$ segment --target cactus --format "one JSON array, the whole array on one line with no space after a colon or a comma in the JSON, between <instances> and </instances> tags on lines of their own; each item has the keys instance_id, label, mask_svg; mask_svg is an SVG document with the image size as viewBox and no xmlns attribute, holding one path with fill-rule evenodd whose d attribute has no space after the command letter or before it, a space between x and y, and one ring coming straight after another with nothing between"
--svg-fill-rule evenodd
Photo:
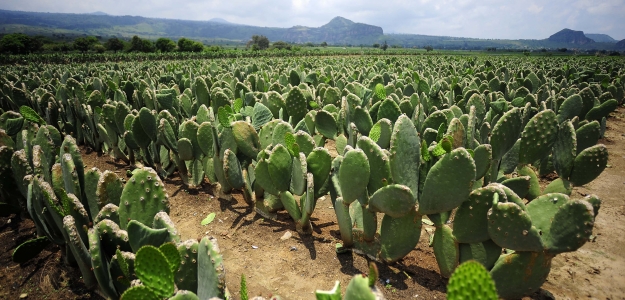
<instances>
[{"instance_id":1,"label":"cactus","mask_svg":"<svg viewBox=\"0 0 625 300\"><path fill-rule=\"evenodd\" d=\"M198 290L197 294L200 299L209 299L213 297L222 297L226 294L225 277L225 272L223 264L223 260L215 238L204 237L199 243L198 250Z\"/></svg>"},{"instance_id":2,"label":"cactus","mask_svg":"<svg viewBox=\"0 0 625 300\"><path fill-rule=\"evenodd\" d=\"M493 280L488 272L481 264L474 261L468 261L468 262L461 264L453 273L447 286L447 299L452 300L473 299L494 300L498 299L497 292Z\"/></svg>"},{"instance_id":3,"label":"cactus","mask_svg":"<svg viewBox=\"0 0 625 300\"><path fill-rule=\"evenodd\" d=\"M144 224L151 224L154 217L159 211L169 212L169 203L168 196L164 189L164 185L154 170L147 168L143 168L135 171L133 176L128 181L124 187L121 194L119 211L120 223L120 228L126 228L130 220L135 220Z\"/></svg>"}]
</instances>

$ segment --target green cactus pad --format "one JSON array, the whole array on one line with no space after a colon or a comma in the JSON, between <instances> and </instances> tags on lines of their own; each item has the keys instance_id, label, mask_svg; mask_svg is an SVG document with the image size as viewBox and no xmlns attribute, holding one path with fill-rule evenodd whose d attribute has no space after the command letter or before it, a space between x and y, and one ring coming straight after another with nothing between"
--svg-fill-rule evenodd
<instances>
[{"instance_id":1,"label":"green cactus pad","mask_svg":"<svg viewBox=\"0 0 625 300\"><path fill-rule=\"evenodd\" d=\"M419 241L421 233L421 217L413 207L403 216L399 218L395 218L389 215L385 215L382 220L380 231L380 258L387 263L392 263L402 258L412 251Z\"/></svg>"},{"instance_id":2,"label":"green cactus pad","mask_svg":"<svg viewBox=\"0 0 625 300\"><path fill-rule=\"evenodd\" d=\"M172 297L169 298L169 300L200 300L200 298L194 293L190 291L184 290L178 290L176 294Z\"/></svg>"},{"instance_id":3,"label":"green cactus pad","mask_svg":"<svg viewBox=\"0 0 625 300\"><path fill-rule=\"evenodd\" d=\"M491 238L488 233L488 222L487 215L492 205L492 200L495 193L499 194L500 199L507 199L503 190L496 185L488 185L488 186L471 191L468 201L462 203L455 213L453 234L460 243L476 243L485 241Z\"/></svg>"},{"instance_id":4,"label":"green cactus pad","mask_svg":"<svg viewBox=\"0 0 625 300\"><path fill-rule=\"evenodd\" d=\"M223 169L224 175L230 186L235 189L239 189L243 188L244 184L241 166L234 152L230 151L230 149L226 149L224 153L224 158Z\"/></svg>"},{"instance_id":5,"label":"green cactus pad","mask_svg":"<svg viewBox=\"0 0 625 300\"><path fill-rule=\"evenodd\" d=\"M327 138L331 139L335 139L338 132L338 127L334 116L330 113L324 110L317 111L315 118L315 127L320 134Z\"/></svg>"},{"instance_id":6,"label":"green cactus pad","mask_svg":"<svg viewBox=\"0 0 625 300\"><path fill-rule=\"evenodd\" d=\"M123 294L130 286L132 280L136 279L134 268L134 263L135 257L134 253L126 252L122 252L118 250L115 255L111 258L109 270L113 279L113 283L118 293Z\"/></svg>"},{"instance_id":7,"label":"green cactus pad","mask_svg":"<svg viewBox=\"0 0 625 300\"><path fill-rule=\"evenodd\" d=\"M157 249L166 257L167 261L167 262L170 267L171 272L174 273L179 269L181 262L181 258L176 247L177 246L172 243L164 243Z\"/></svg>"},{"instance_id":8,"label":"green cactus pad","mask_svg":"<svg viewBox=\"0 0 625 300\"><path fill-rule=\"evenodd\" d=\"M343 242L345 247L350 247L353 243L352 229L353 223L349 211L349 205L344 202L342 196L336 199L334 204L334 208L337 218L337 222L339 226L339 230L341 235L341 239Z\"/></svg>"},{"instance_id":9,"label":"green cactus pad","mask_svg":"<svg viewBox=\"0 0 625 300\"><path fill-rule=\"evenodd\" d=\"M533 226L529 214L516 204L512 202L503 202L499 201L498 194L494 194L493 206L488 214L488 232L494 242L498 245L505 248L517 251L533 251L538 252L542 251L544 247L538 229Z\"/></svg>"},{"instance_id":10,"label":"green cactus pad","mask_svg":"<svg viewBox=\"0 0 625 300\"><path fill-rule=\"evenodd\" d=\"M483 242L467 244L463 243L459 244L459 261L461 264L465 262L470 260L474 260L478 262L482 265L487 269L491 269L494 265L500 256L502 252L502 248L494 243L492 240L487 240Z\"/></svg>"},{"instance_id":11,"label":"green cactus pad","mask_svg":"<svg viewBox=\"0 0 625 300\"><path fill-rule=\"evenodd\" d=\"M315 290L315 296L317 300L341 300L342 298L341 292L340 283L339 281L336 281L334 287L330 290L326 291L322 290Z\"/></svg>"},{"instance_id":12,"label":"green cactus pad","mask_svg":"<svg viewBox=\"0 0 625 300\"><path fill-rule=\"evenodd\" d=\"M424 132L426 128L429 128L437 130L440 126L441 124L445 124L447 123L447 119L446 114L440 111L435 111L428 116L423 123L421 129L422 133Z\"/></svg>"},{"instance_id":13,"label":"green cactus pad","mask_svg":"<svg viewBox=\"0 0 625 300\"><path fill-rule=\"evenodd\" d=\"M569 180L573 167L575 158L577 153L576 148L576 141L575 130L571 122L567 121L561 125L556 141L553 148L553 163L557 173L561 178Z\"/></svg>"},{"instance_id":14,"label":"green cactus pad","mask_svg":"<svg viewBox=\"0 0 625 300\"><path fill-rule=\"evenodd\" d=\"M268 171L269 175L274 187L279 191L285 191L289 190L292 164L293 162L290 154L286 147L280 144L276 145L272 152L267 160L268 167Z\"/></svg>"},{"instance_id":15,"label":"green cactus pad","mask_svg":"<svg viewBox=\"0 0 625 300\"><path fill-rule=\"evenodd\" d=\"M518 177L510 178L503 181L500 183L509 188L517 195L521 198L525 198L529 190L530 186L530 176L520 176Z\"/></svg>"},{"instance_id":16,"label":"green cactus pad","mask_svg":"<svg viewBox=\"0 0 625 300\"><path fill-rule=\"evenodd\" d=\"M269 165L266 160L262 159L257 164L255 168L256 179L256 183L264 189L268 193L274 195L279 195L280 191L275 187L270 175L269 170Z\"/></svg>"},{"instance_id":17,"label":"green cactus pad","mask_svg":"<svg viewBox=\"0 0 625 300\"><path fill-rule=\"evenodd\" d=\"M295 139L295 143L298 144L299 148L300 148L300 152L302 152L307 156L309 155L316 146L314 139L307 133L303 131L299 131L294 135Z\"/></svg>"},{"instance_id":18,"label":"green cactus pad","mask_svg":"<svg viewBox=\"0 0 625 300\"><path fill-rule=\"evenodd\" d=\"M569 120L579 115L582 110L583 104L582 97L576 94L567 98L562 104L559 108L558 113L557 120L559 124L563 123L564 121Z\"/></svg>"},{"instance_id":19,"label":"green cactus pad","mask_svg":"<svg viewBox=\"0 0 625 300\"><path fill-rule=\"evenodd\" d=\"M137 144L140 148L146 148L152 141L150 137L146 132L143 127L141 123L141 118L137 116L132 122L131 128L132 136ZM148 110L148 115L149 113L150 115L149 110ZM143 107L146 109L147 111L147 108Z\"/></svg>"},{"instance_id":20,"label":"green cactus pad","mask_svg":"<svg viewBox=\"0 0 625 300\"><path fill-rule=\"evenodd\" d=\"M158 298L164 298L172 295L175 287L173 274L170 269L170 266L165 255L157 248L152 246L144 246L136 252L135 267L135 271L137 276L143 284L156 294Z\"/></svg>"},{"instance_id":21,"label":"green cactus pad","mask_svg":"<svg viewBox=\"0 0 625 300\"><path fill-rule=\"evenodd\" d=\"M69 246L82 274L84 283L88 287L92 287L97 284L97 280L94 274L94 270L92 268L91 258L88 246L90 245L89 241L83 241L80 237L73 218L72 216L66 216L63 220L63 229L67 237L66 242Z\"/></svg>"},{"instance_id":22,"label":"green cactus pad","mask_svg":"<svg viewBox=\"0 0 625 300\"><path fill-rule=\"evenodd\" d=\"M398 218L402 217L414 209L416 202L416 198L411 191L410 188L404 185L396 184L392 184L381 188L372 195L369 201L369 206L372 211L377 212L381 212L394 218Z\"/></svg>"},{"instance_id":23,"label":"green cactus pad","mask_svg":"<svg viewBox=\"0 0 625 300\"><path fill-rule=\"evenodd\" d=\"M113 204L106 204L100 211L97 216L93 219L93 223L96 224L103 220L107 219L119 224L119 221L118 206L117 206Z\"/></svg>"},{"instance_id":24,"label":"green cactus pad","mask_svg":"<svg viewBox=\"0 0 625 300\"><path fill-rule=\"evenodd\" d=\"M307 110L307 102L305 96L299 88L292 88L289 92L285 99L285 103L286 111L289 116L293 117L293 123L295 124L302 120L308 111Z\"/></svg>"},{"instance_id":25,"label":"green cactus pad","mask_svg":"<svg viewBox=\"0 0 625 300\"><path fill-rule=\"evenodd\" d=\"M370 168L369 163L365 154L361 149L355 149L349 151L345 154L339 170L339 180L341 188L341 192L344 202L348 204L365 195L367 186L363 183L369 182L370 174Z\"/></svg>"},{"instance_id":26,"label":"green cactus pad","mask_svg":"<svg viewBox=\"0 0 625 300\"><path fill-rule=\"evenodd\" d=\"M487 270L479 263L475 261L470 261L461 264L453 273L447 286L447 299L450 300L476 299L489 300L497 300L498 298L494 282Z\"/></svg>"},{"instance_id":27,"label":"green cactus pad","mask_svg":"<svg viewBox=\"0 0 625 300\"><path fill-rule=\"evenodd\" d=\"M27 159L25 151L23 149L14 152L11 158L11 168L14 178L17 187L25 199L27 196L27 191L28 183L23 180L25 176L33 174L33 170L30 164Z\"/></svg>"},{"instance_id":28,"label":"green cactus pad","mask_svg":"<svg viewBox=\"0 0 625 300\"><path fill-rule=\"evenodd\" d=\"M115 298L119 297L117 292L115 289L109 269L109 263L107 258L102 249L99 232L94 227L88 230L89 253L91 260L91 265L101 291L109 298Z\"/></svg>"},{"instance_id":29,"label":"green cactus pad","mask_svg":"<svg viewBox=\"0 0 625 300\"><path fill-rule=\"evenodd\" d=\"M393 124L402 113L397 103L393 100L389 98L382 100L378 110L377 117L378 120L384 118L388 119Z\"/></svg>"},{"instance_id":30,"label":"green cactus pad","mask_svg":"<svg viewBox=\"0 0 625 300\"><path fill-rule=\"evenodd\" d=\"M618 102L614 99L611 99L604 102L599 106L594 107L585 115L585 119L589 121L595 121L593 120L599 121L603 119L603 118L607 118L611 112L615 110L618 106Z\"/></svg>"},{"instance_id":31,"label":"green cactus pad","mask_svg":"<svg viewBox=\"0 0 625 300\"><path fill-rule=\"evenodd\" d=\"M447 154L435 163L429 171L423 187L421 197L419 200L419 214L434 214L449 211L455 208L468 199L470 193L475 179L476 167L471 155L463 148L458 148Z\"/></svg>"},{"instance_id":32,"label":"green cactus pad","mask_svg":"<svg viewBox=\"0 0 625 300\"><path fill-rule=\"evenodd\" d=\"M154 113L145 107L143 107L139 112L139 118L141 126L150 139L155 142L157 138L157 128L156 117Z\"/></svg>"},{"instance_id":33,"label":"green cactus pad","mask_svg":"<svg viewBox=\"0 0 625 300\"><path fill-rule=\"evenodd\" d=\"M554 144L558 131L558 126L556 114L551 110L545 110L537 114L529 120L521 134L521 140L519 152L519 163L524 164L530 164L548 154Z\"/></svg>"},{"instance_id":34,"label":"green cactus pad","mask_svg":"<svg viewBox=\"0 0 625 300\"><path fill-rule=\"evenodd\" d=\"M35 257L52 242L48 238L44 236L45 237L40 237L29 240L21 244L13 251L12 256L12 261L16 263L21 264L26 262Z\"/></svg>"},{"instance_id":35,"label":"green cactus pad","mask_svg":"<svg viewBox=\"0 0 625 300\"><path fill-rule=\"evenodd\" d=\"M135 252L139 250L141 247L146 245L159 246L162 244L171 240L171 237L168 230L166 228L158 229L154 229L147 226L135 220L130 220L132 221L128 222L126 230L128 234L128 238L131 249Z\"/></svg>"},{"instance_id":36,"label":"green cactus pad","mask_svg":"<svg viewBox=\"0 0 625 300\"><path fill-rule=\"evenodd\" d=\"M608 155L607 146L600 144L588 148L584 150L575 158L572 171L570 177L570 182L577 186L580 186L589 183L600 175L606 167L608 162Z\"/></svg>"},{"instance_id":37,"label":"green cactus pad","mask_svg":"<svg viewBox=\"0 0 625 300\"><path fill-rule=\"evenodd\" d=\"M97 199L98 209L103 208L106 204L111 204L119 206L121 196L123 188L123 184L120 178L113 172L106 170L108 171L103 172L98 181L95 193Z\"/></svg>"},{"instance_id":38,"label":"green cactus pad","mask_svg":"<svg viewBox=\"0 0 625 300\"><path fill-rule=\"evenodd\" d=\"M207 237L205 237L199 242L198 253L198 289L197 294L200 299L209 299L213 297L223 298L226 289L225 284L225 276L226 276L223 264L223 260L218 247L216 239Z\"/></svg>"},{"instance_id":39,"label":"green cactus pad","mask_svg":"<svg viewBox=\"0 0 625 300\"><path fill-rule=\"evenodd\" d=\"M490 169L491 164L492 160L492 148L490 144L484 144L475 148L474 152L473 157L476 167L476 174L475 179L477 180L485 176Z\"/></svg>"},{"instance_id":40,"label":"green cactus pad","mask_svg":"<svg viewBox=\"0 0 625 300\"><path fill-rule=\"evenodd\" d=\"M117 224L113 221L108 219L104 219L98 223L93 227L97 230L101 240L101 248L109 257L115 254L117 249L124 251L132 251L129 243L128 234L125 230L121 230Z\"/></svg>"},{"instance_id":41,"label":"green cactus pad","mask_svg":"<svg viewBox=\"0 0 625 300\"><path fill-rule=\"evenodd\" d=\"M391 140L390 153L390 167L392 176L394 183L401 184L409 187L415 198L418 194L419 171L420 161L420 146L421 142L418 133L411 120L406 115L401 115L395 124Z\"/></svg>"},{"instance_id":42,"label":"green cactus pad","mask_svg":"<svg viewBox=\"0 0 625 300\"><path fill-rule=\"evenodd\" d=\"M600 137L600 123L597 121L593 121L589 123L580 127L576 131L577 146L576 144L577 152L578 156L583 150L592 146L596 145Z\"/></svg>"},{"instance_id":43,"label":"green cactus pad","mask_svg":"<svg viewBox=\"0 0 625 300\"><path fill-rule=\"evenodd\" d=\"M257 102L254 106L253 110L252 121L252 125L256 131L257 130L258 130L273 119L273 115L271 111L266 106L259 102Z\"/></svg>"},{"instance_id":44,"label":"green cactus pad","mask_svg":"<svg viewBox=\"0 0 625 300\"><path fill-rule=\"evenodd\" d=\"M528 200L531 201L537 197L541 194L540 183L536 174L534 170L528 166L524 166L517 170L518 176L529 176L529 188L527 192L524 197Z\"/></svg>"},{"instance_id":45,"label":"green cactus pad","mask_svg":"<svg viewBox=\"0 0 625 300\"><path fill-rule=\"evenodd\" d=\"M353 117L353 121L357 128L359 132L363 135L368 136L370 131L373 126L373 122L369 113L363 108L359 106L355 108Z\"/></svg>"},{"instance_id":46,"label":"green cactus pad","mask_svg":"<svg viewBox=\"0 0 625 300\"><path fill-rule=\"evenodd\" d=\"M259 137L256 131L249 123L242 121L239 121L232 123L232 131L237 145L237 149L241 151L245 155L251 158L255 158L258 154L260 148L260 144Z\"/></svg>"},{"instance_id":47,"label":"green cactus pad","mask_svg":"<svg viewBox=\"0 0 625 300\"><path fill-rule=\"evenodd\" d=\"M154 170L149 168L145 168L135 170L134 175L130 178L122 191L120 199L119 213L120 219L120 227L125 228L130 220L135 220L144 224L151 224L155 214L161 211L169 212L169 203L168 196L165 190L162 182Z\"/></svg>"},{"instance_id":48,"label":"green cactus pad","mask_svg":"<svg viewBox=\"0 0 625 300\"><path fill-rule=\"evenodd\" d=\"M317 147L307 156L306 160L307 168L307 172L312 173L314 179L314 183L315 195L318 195L323 186L328 180L331 171L332 163L332 159L327 149L321 147Z\"/></svg>"},{"instance_id":49,"label":"green cactus pad","mask_svg":"<svg viewBox=\"0 0 625 300\"><path fill-rule=\"evenodd\" d=\"M446 225L442 225L441 227L437 227L433 239L433 249L439 268L441 275L446 278L449 278L459 262L459 248L458 243L452 233L452 230Z\"/></svg>"},{"instance_id":50,"label":"green cactus pad","mask_svg":"<svg viewBox=\"0 0 625 300\"><path fill-rule=\"evenodd\" d=\"M181 124L180 129L180 133L179 137L189 139L193 147L193 157L196 159L200 159L203 153L200 146L198 142L198 138L197 134L199 127L197 123L191 120L189 120ZM181 149L178 150L181 151Z\"/></svg>"},{"instance_id":51,"label":"green cactus pad","mask_svg":"<svg viewBox=\"0 0 625 300\"><path fill-rule=\"evenodd\" d=\"M174 224L167 213L164 212L160 212L155 215L154 220L152 224L152 229L159 229L166 228L169 234L169 239L173 242L178 243L181 241L180 236Z\"/></svg>"},{"instance_id":52,"label":"green cactus pad","mask_svg":"<svg viewBox=\"0 0 625 300\"><path fill-rule=\"evenodd\" d=\"M528 206L528 211L532 217L532 221L538 229L542 231L542 236L547 252L554 254L575 251L587 242L592 232L594 221L594 211L592 205L586 201L580 200L575 200L569 201L567 196L562 194L548 194L542 196L531 202Z\"/></svg>"},{"instance_id":53,"label":"green cactus pad","mask_svg":"<svg viewBox=\"0 0 625 300\"><path fill-rule=\"evenodd\" d=\"M291 193L287 191L280 193L280 199L284 207L292 218L297 221L299 221L302 217L302 213L295 199Z\"/></svg>"},{"instance_id":54,"label":"green cactus pad","mask_svg":"<svg viewBox=\"0 0 625 300\"><path fill-rule=\"evenodd\" d=\"M593 206L594 217L596 217L599 211L601 204L602 201L595 195L594 195L590 194L592 195L588 195L582 200L584 200L591 204L592 208Z\"/></svg>"},{"instance_id":55,"label":"green cactus pad","mask_svg":"<svg viewBox=\"0 0 625 300\"><path fill-rule=\"evenodd\" d=\"M294 134L294 131L292 127L289 123L282 121L280 121L280 122L276 124L273 130L272 139L272 145L276 146L276 145L280 144L285 145L285 137L287 133Z\"/></svg>"},{"instance_id":56,"label":"green cactus pad","mask_svg":"<svg viewBox=\"0 0 625 300\"><path fill-rule=\"evenodd\" d=\"M558 178L550 183L543 191L542 194L555 193L562 193L570 196L572 192L573 186L570 182L561 178Z\"/></svg>"},{"instance_id":57,"label":"green cactus pad","mask_svg":"<svg viewBox=\"0 0 625 300\"><path fill-rule=\"evenodd\" d=\"M538 290L546 280L551 268L551 262L552 256L538 252L516 252L511 254L503 255L497 261L490 273L494 281L499 297L506 299L518 299L531 294Z\"/></svg>"},{"instance_id":58,"label":"green cactus pad","mask_svg":"<svg viewBox=\"0 0 625 300\"><path fill-rule=\"evenodd\" d=\"M362 149L367 157L371 169L377 171L371 173L367 187L369 193L374 193L379 189L383 187L392 180L391 176L390 161L381 147L368 137L363 136L359 138L357 144L358 148Z\"/></svg>"},{"instance_id":59,"label":"green cactus pad","mask_svg":"<svg viewBox=\"0 0 625 300\"><path fill-rule=\"evenodd\" d=\"M522 110L518 108L513 108L513 109L505 113L498 121L495 125L492 131L490 140L493 152L493 160L499 160L510 150L517 140L522 130L522 124L521 120L522 114Z\"/></svg>"},{"instance_id":60,"label":"green cactus pad","mask_svg":"<svg viewBox=\"0 0 625 300\"><path fill-rule=\"evenodd\" d=\"M213 125L208 122L203 122L199 127L197 131L197 137L198 145L205 156L212 157L215 155L214 150L214 146Z\"/></svg>"},{"instance_id":61,"label":"green cactus pad","mask_svg":"<svg viewBox=\"0 0 625 300\"><path fill-rule=\"evenodd\" d=\"M193 292L197 292L198 264L197 260L198 258L198 248L199 244L197 240L193 239L182 242L177 246L180 258L181 257L180 266L175 274L175 278L176 286L180 289L188 290Z\"/></svg>"}]
</instances>

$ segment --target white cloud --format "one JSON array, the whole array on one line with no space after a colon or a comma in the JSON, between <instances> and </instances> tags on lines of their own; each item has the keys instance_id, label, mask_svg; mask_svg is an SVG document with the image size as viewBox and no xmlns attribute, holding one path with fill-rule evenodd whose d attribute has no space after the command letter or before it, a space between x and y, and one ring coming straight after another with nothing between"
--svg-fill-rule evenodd
<instances>
[{"instance_id":1,"label":"white cloud","mask_svg":"<svg viewBox=\"0 0 625 300\"><path fill-rule=\"evenodd\" d=\"M116 15L137 15L149 17L196 20L206 20L216 17L243 24L272 27L290 27L296 25L316 27L323 25L337 15L355 21L380 26L387 32L483 38L514 39L543 39L565 27L592 33L606 33L617 39L625 39L625 0L549 0L531 1L489 0L421 0L417 1L387 0L381 2L377 0L316 0L260 0L256 1L242 0L181 0L177 1L163 0L138 0L130 1L108 0L3 0L0 4L0 9L53 12L80 13L100 11Z\"/></svg>"}]
</instances>

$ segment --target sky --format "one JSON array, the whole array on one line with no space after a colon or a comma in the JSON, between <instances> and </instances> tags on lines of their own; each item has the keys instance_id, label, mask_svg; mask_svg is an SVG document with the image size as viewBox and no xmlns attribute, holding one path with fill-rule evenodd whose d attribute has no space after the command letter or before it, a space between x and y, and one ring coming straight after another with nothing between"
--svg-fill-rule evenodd
<instances>
[{"instance_id":1,"label":"sky","mask_svg":"<svg viewBox=\"0 0 625 300\"><path fill-rule=\"evenodd\" d=\"M1 0L0 9L43 12L84 13L100 11L113 15L129 15L160 18L192 20L208 20L212 18L221 18L234 23L271 27L291 27L297 25L317 27L325 24L338 15L356 22L383 27L385 33L403 33L493 39L544 39L564 28L583 31L587 33L605 33L617 40L625 39L625 0L437 0L414 0L410 1L388 0L264 0L260 1L234 0L223 1L219 0L127 0Z\"/></svg>"}]
</instances>

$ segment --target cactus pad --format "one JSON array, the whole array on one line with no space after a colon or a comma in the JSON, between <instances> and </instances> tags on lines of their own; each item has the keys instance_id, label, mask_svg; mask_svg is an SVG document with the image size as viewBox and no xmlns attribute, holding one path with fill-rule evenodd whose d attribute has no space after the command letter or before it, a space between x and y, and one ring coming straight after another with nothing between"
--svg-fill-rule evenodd
<instances>
[{"instance_id":1,"label":"cactus pad","mask_svg":"<svg viewBox=\"0 0 625 300\"><path fill-rule=\"evenodd\" d=\"M367 186L363 183L369 182L370 172L370 168L369 163L365 154L361 149L354 149L346 153L341 164L338 175L344 202L348 204L365 195L366 189Z\"/></svg>"},{"instance_id":2,"label":"cactus pad","mask_svg":"<svg viewBox=\"0 0 625 300\"><path fill-rule=\"evenodd\" d=\"M119 213L120 219L120 227L125 228L130 220L136 220L144 224L151 224L155 214L161 211L169 212L169 203L168 196L165 190L162 182L154 170L149 168L143 168L135 171L133 176L129 179L122 192L120 199Z\"/></svg>"},{"instance_id":3,"label":"cactus pad","mask_svg":"<svg viewBox=\"0 0 625 300\"><path fill-rule=\"evenodd\" d=\"M493 152L493 160L499 160L510 150L517 140L522 130L522 121L521 123L522 110L518 108L514 108L503 115L498 121L493 128L490 140Z\"/></svg>"},{"instance_id":4,"label":"cactus pad","mask_svg":"<svg viewBox=\"0 0 625 300\"><path fill-rule=\"evenodd\" d=\"M574 160L572 171L569 179L574 185L579 186L589 183L600 175L606 167L608 162L608 153L607 148L604 144L599 144L583 150Z\"/></svg>"},{"instance_id":5,"label":"cactus pad","mask_svg":"<svg viewBox=\"0 0 625 300\"><path fill-rule=\"evenodd\" d=\"M135 271L137 276L143 284L156 294L160 298L168 297L172 295L174 291L174 277L166 258L156 247L150 246L145 246L137 251L135 262Z\"/></svg>"},{"instance_id":6,"label":"cactus pad","mask_svg":"<svg viewBox=\"0 0 625 300\"><path fill-rule=\"evenodd\" d=\"M453 233L459 243L473 243L482 242L490 239L488 232L488 222L487 215L492 205L493 194L498 193L501 199L507 199L503 190L495 185L490 185L472 191L468 201L462 203L456 212L454 220L454 228Z\"/></svg>"},{"instance_id":7,"label":"cactus pad","mask_svg":"<svg viewBox=\"0 0 625 300\"><path fill-rule=\"evenodd\" d=\"M416 200L418 192L420 158L420 139L417 131L411 120L406 115L401 115L395 124L392 136L390 150L390 167L394 183L405 185L410 188ZM377 171L377 169L372 170Z\"/></svg>"},{"instance_id":8,"label":"cactus pad","mask_svg":"<svg viewBox=\"0 0 625 300\"><path fill-rule=\"evenodd\" d=\"M447 299L450 300L476 299L489 300L497 300L498 298L494 282L487 270L479 263L475 261L467 261L469 262L462 263L453 273L447 286Z\"/></svg>"},{"instance_id":9,"label":"cactus pad","mask_svg":"<svg viewBox=\"0 0 625 300\"><path fill-rule=\"evenodd\" d=\"M503 255L497 261L490 273L494 281L499 297L506 299L518 299L531 294L539 289L545 281L550 271L552 256L538 252L516 252L511 254Z\"/></svg>"},{"instance_id":10,"label":"cactus pad","mask_svg":"<svg viewBox=\"0 0 625 300\"><path fill-rule=\"evenodd\" d=\"M529 214L516 204L512 202L505 203L500 201L498 194L494 194L494 199L492 207L488 214L488 232L494 242L499 246L517 251L533 251L538 252L542 251L544 247L538 229L533 226Z\"/></svg>"},{"instance_id":11,"label":"cactus pad","mask_svg":"<svg viewBox=\"0 0 625 300\"><path fill-rule=\"evenodd\" d=\"M459 248L458 243L452 233L452 230L446 225L442 225L441 227L437 227L433 239L433 249L439 268L441 275L446 278L449 278L459 262Z\"/></svg>"},{"instance_id":12,"label":"cactus pad","mask_svg":"<svg viewBox=\"0 0 625 300\"><path fill-rule=\"evenodd\" d=\"M459 148L452 151L436 162L427 174L419 203L419 213L424 214L434 214L448 211L458 206L463 202L468 199L470 193L475 179L476 167L471 155L463 148Z\"/></svg>"},{"instance_id":13,"label":"cactus pad","mask_svg":"<svg viewBox=\"0 0 625 300\"><path fill-rule=\"evenodd\" d=\"M550 110L545 110L537 114L529 120L521 134L521 140L519 152L519 163L524 164L530 164L548 154L552 147L557 136L558 126L556 114Z\"/></svg>"},{"instance_id":14,"label":"cactus pad","mask_svg":"<svg viewBox=\"0 0 625 300\"><path fill-rule=\"evenodd\" d=\"M381 188L372 195L369 201L370 209L375 212L381 212L391 217L396 218L402 217L413 210L416 202L416 198L407 186L398 184L392 184Z\"/></svg>"},{"instance_id":15,"label":"cactus pad","mask_svg":"<svg viewBox=\"0 0 625 300\"><path fill-rule=\"evenodd\" d=\"M388 215L384 216L381 223L380 234L380 258L387 263L392 263L402 258L415 248L420 238L421 232L421 217L413 207L403 216L399 218L395 218Z\"/></svg>"}]
</instances>

